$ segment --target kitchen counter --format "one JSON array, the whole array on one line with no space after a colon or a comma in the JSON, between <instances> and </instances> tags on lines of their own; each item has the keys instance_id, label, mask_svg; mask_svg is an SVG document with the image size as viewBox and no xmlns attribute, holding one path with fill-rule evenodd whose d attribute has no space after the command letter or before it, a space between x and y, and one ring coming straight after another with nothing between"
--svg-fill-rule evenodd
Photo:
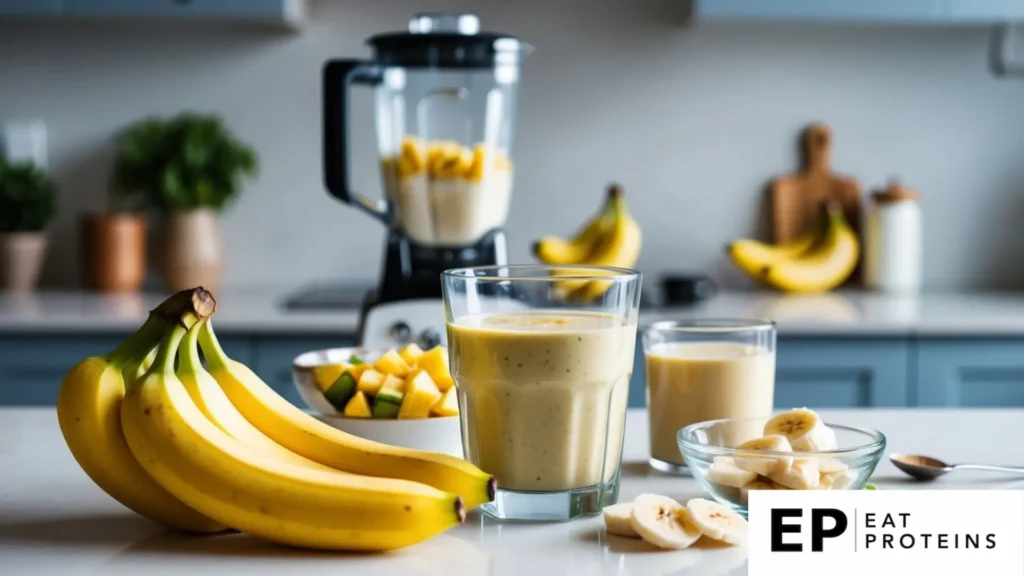
<instances>
[{"instance_id":1,"label":"kitchen counter","mask_svg":"<svg viewBox=\"0 0 1024 576\"><path fill-rule=\"evenodd\" d=\"M387 554L367 555L318 553L276 546L242 535L199 538L172 534L126 510L95 487L77 466L64 444L52 409L0 409L0 559L0 573L11 576L94 575L246 574L321 574L357 576L361 574L531 576L592 574L705 576L721 574L747 574L745 548L697 549L671 552L650 550L641 542L605 535L599 516L552 524L501 523L473 511L464 524L416 546ZM1024 433L1020 410L821 410L825 421L877 428L888 436L888 450L934 455L945 460L1002 463L1024 462L1024 447L1016 443L976 442L971 430L1001 430L1008 439ZM647 467L647 424L644 410L631 410L627 420L621 500L630 500L642 492L662 493L682 500L703 495L693 479L661 475ZM884 460L871 480L881 489L1012 489L1021 487L1003 474L958 472L930 484L911 483Z\"/></svg>"},{"instance_id":2,"label":"kitchen counter","mask_svg":"<svg viewBox=\"0 0 1024 576\"><path fill-rule=\"evenodd\" d=\"M861 292L840 292L817 295L785 295L769 291L725 292L702 304L690 307L648 308L641 311L641 324L648 324L658 320L701 317L753 317L775 319L781 336L886 336L901 337L1024 336L1024 294L1002 293L952 293L926 294L916 297L899 297ZM103 295L73 292L24 295L0 295L0 333L127 332L137 327L149 311L164 298L160 295ZM227 290L218 295L218 310L214 319L217 331L254 334L354 334L357 328L358 310L291 311L283 307L284 299L293 289Z\"/></svg>"}]
</instances>

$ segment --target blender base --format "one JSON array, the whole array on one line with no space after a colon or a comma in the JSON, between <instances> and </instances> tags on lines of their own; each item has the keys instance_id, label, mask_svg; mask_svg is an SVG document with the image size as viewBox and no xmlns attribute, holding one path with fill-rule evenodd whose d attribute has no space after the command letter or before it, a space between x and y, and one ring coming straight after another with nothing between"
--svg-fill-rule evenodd
<instances>
[{"instance_id":1,"label":"blender base","mask_svg":"<svg viewBox=\"0 0 1024 576\"><path fill-rule=\"evenodd\" d=\"M442 299L441 273L448 269L478 266L507 265L506 238L502 229L494 229L487 233L477 243L460 246L431 246L417 244L407 237L393 230L389 234L384 260L380 284L376 292L369 295L366 307L389 302L411 299Z\"/></svg>"}]
</instances>

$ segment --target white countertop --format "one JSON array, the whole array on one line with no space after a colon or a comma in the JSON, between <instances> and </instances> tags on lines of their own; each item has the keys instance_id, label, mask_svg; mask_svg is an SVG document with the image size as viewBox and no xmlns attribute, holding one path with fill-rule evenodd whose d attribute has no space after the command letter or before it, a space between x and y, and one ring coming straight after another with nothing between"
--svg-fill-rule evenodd
<instances>
[{"instance_id":1,"label":"white countertop","mask_svg":"<svg viewBox=\"0 0 1024 576\"><path fill-rule=\"evenodd\" d=\"M317 553L277 546L242 535L199 537L173 535L125 509L94 486L76 464L64 444L52 409L0 409L0 573L11 576L147 575L152 576L189 574L347 575L530 576L599 574L701 576L747 574L745 548L653 551L640 542L604 535L599 516L552 524L500 523L473 511L464 524L423 543L387 554L369 555ZM822 410L825 421L876 428L887 434L889 450L928 454L951 462L1024 463L1024 445L1018 442L975 442L991 429L1010 439L1024 434L1024 410ZM659 492L682 500L703 495L693 479L660 475L647 467L647 424L644 410L631 410L627 422L621 500L630 500L641 492ZM871 480L881 489L1021 489L1021 483L1001 474L959 472L929 484L910 483L885 460Z\"/></svg>"},{"instance_id":2,"label":"white countertop","mask_svg":"<svg viewBox=\"0 0 1024 576\"><path fill-rule=\"evenodd\" d=\"M922 336L927 337L1024 336L1024 293L948 293L926 294L915 297L900 297L862 292L840 292L817 295L785 295L771 291L723 292L707 302L693 307L645 309L641 311L641 325L659 320L704 317L750 317L775 319L781 336ZM146 316L165 296L156 294L111 296L76 292L46 292L30 295L0 295L0 333L128 332L139 326ZM283 307L284 298L295 289L226 290L217 295L218 310L214 318L218 331L260 334L354 334L359 320L357 310L290 311Z\"/></svg>"}]
</instances>

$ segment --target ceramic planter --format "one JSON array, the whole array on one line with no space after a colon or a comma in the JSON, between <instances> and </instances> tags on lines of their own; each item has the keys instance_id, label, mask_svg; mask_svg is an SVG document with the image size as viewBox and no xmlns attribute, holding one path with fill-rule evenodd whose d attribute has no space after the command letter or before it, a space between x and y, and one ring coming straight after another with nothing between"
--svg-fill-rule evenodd
<instances>
[{"instance_id":1,"label":"ceramic planter","mask_svg":"<svg viewBox=\"0 0 1024 576\"><path fill-rule=\"evenodd\" d=\"M30 292L34 290L38 282L45 256L48 241L45 232L34 232L32 233L14 233L0 234L0 290L8 292Z\"/></svg>"},{"instance_id":2,"label":"ceramic planter","mask_svg":"<svg viewBox=\"0 0 1024 576\"><path fill-rule=\"evenodd\" d=\"M136 292L140 289L145 279L146 267L146 236L147 222L144 215L136 213L116 213L87 215L82 217L80 225L81 240L83 249L83 265L88 285L94 289L103 292Z\"/></svg>"},{"instance_id":3,"label":"ceramic planter","mask_svg":"<svg viewBox=\"0 0 1024 576\"><path fill-rule=\"evenodd\" d=\"M216 293L220 281L222 269L222 246L217 212L206 209L171 212L165 215L161 249L160 270L168 291L176 291L201 286Z\"/></svg>"}]
</instances>

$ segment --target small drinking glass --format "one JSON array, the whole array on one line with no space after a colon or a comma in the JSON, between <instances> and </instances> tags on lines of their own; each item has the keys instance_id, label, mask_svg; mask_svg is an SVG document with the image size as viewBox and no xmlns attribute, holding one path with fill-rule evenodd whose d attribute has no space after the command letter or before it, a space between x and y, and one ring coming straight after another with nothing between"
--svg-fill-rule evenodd
<instances>
[{"instance_id":1,"label":"small drinking glass","mask_svg":"<svg viewBox=\"0 0 1024 576\"><path fill-rule=\"evenodd\" d=\"M566 520L577 516L600 513L603 507L617 501L624 428L636 338L641 276L637 271L611 268L532 266L463 267L442 274L451 373L457 386L466 459L498 479L495 500L483 506L484 511L495 518L525 520Z\"/></svg>"},{"instance_id":2,"label":"small drinking glass","mask_svg":"<svg viewBox=\"0 0 1024 576\"><path fill-rule=\"evenodd\" d=\"M684 427L700 422L719 419L767 417L771 415L774 403L776 352L776 324L768 320L724 319L700 319L696 320L657 322L645 330L642 338L645 358L646 376L646 397L649 421L650 465L659 471L684 475L688 471L677 442L677 433ZM761 436L758 429L750 438Z\"/></svg>"}]
</instances>

